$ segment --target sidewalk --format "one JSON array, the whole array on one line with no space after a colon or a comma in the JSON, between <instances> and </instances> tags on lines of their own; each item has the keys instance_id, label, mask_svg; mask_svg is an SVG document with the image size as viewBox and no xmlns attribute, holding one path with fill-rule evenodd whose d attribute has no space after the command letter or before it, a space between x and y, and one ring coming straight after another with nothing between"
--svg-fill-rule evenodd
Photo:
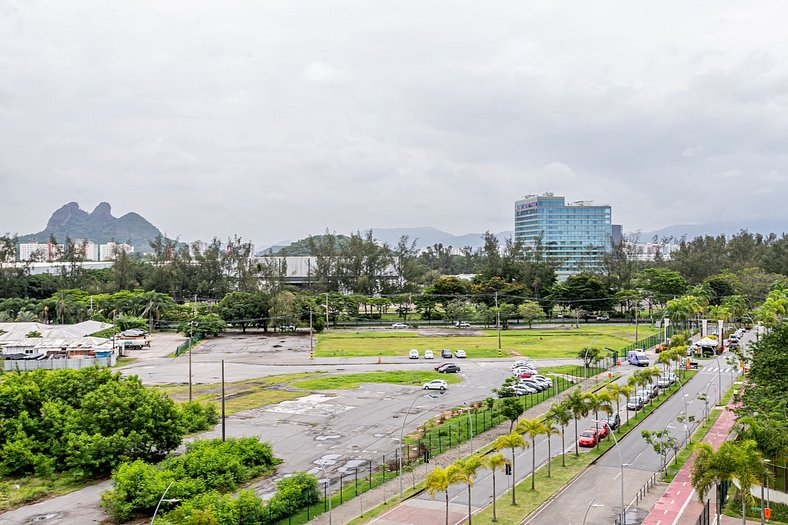
<instances>
[{"instance_id":1,"label":"sidewalk","mask_svg":"<svg viewBox=\"0 0 788 525\"><path fill-rule=\"evenodd\" d=\"M363 508L365 512L399 495L399 478L395 477L390 480L337 507L332 509L332 523L345 524L360 516L361 504L360 498L363 498ZM382 515L375 521L380 524L399 523L434 523L437 510L434 505L427 505L412 497L404 503L413 502L413 505L406 505L395 500L390 501L388 505L390 510L384 511L385 519ZM414 468L414 473L403 472L403 485L405 489L412 488L414 478L417 483L424 480L428 472L438 466L445 469L454 462L471 454L470 444L467 440L461 445L432 458L429 464L421 463ZM561 401L572 391L572 387L524 412L520 418L530 419L544 414L552 403ZM509 433L509 421L506 421L474 438L475 450L479 450L479 443L488 444L498 437ZM450 504L450 523L458 523L467 518L467 505ZM584 391L596 388L603 379L596 377L579 384ZM443 521L445 510L445 502L441 493L436 495L436 505L440 510L439 521ZM329 521L328 513L324 513L308 522L315 525L327 525ZM522 480L528 476L530 472L522 472ZM457 519L452 519L455 514Z\"/></svg>"},{"instance_id":2,"label":"sidewalk","mask_svg":"<svg viewBox=\"0 0 788 525\"><path fill-rule=\"evenodd\" d=\"M694 525L703 509L703 505L696 496L696 492L691 485L691 472L695 457L691 457L683 466L670 484L665 492L657 502L642 523L642 525ZM733 406L728 404L703 439L703 442L709 443L716 449L726 440L736 420ZM715 514L714 508L712 504L711 514ZM721 523L726 523L724 518Z\"/></svg>"}]
</instances>

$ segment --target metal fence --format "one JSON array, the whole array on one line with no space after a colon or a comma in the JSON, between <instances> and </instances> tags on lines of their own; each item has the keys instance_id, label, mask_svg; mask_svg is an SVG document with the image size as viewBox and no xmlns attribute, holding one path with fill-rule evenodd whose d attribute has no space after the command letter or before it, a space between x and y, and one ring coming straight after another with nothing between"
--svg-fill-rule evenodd
<instances>
[{"instance_id":1,"label":"metal fence","mask_svg":"<svg viewBox=\"0 0 788 525\"><path fill-rule=\"evenodd\" d=\"M788 466L784 464L781 467L780 465L768 464L767 467L771 474L770 481L770 488L784 492L788 492Z\"/></svg>"},{"instance_id":2,"label":"metal fence","mask_svg":"<svg viewBox=\"0 0 788 525\"><path fill-rule=\"evenodd\" d=\"M175 354L176 358L192 348L197 342L205 338L204 334L200 332L196 332L191 338L187 340L183 343L178 346L176 350Z\"/></svg>"},{"instance_id":3,"label":"metal fence","mask_svg":"<svg viewBox=\"0 0 788 525\"><path fill-rule=\"evenodd\" d=\"M79 358L50 359L40 360L7 360L3 361L3 371L31 371L39 369L51 370L72 369L77 370L94 366L105 367L109 367L114 366L116 359L116 355L112 354L108 357L104 358L93 358L89 357Z\"/></svg>"},{"instance_id":4,"label":"metal fence","mask_svg":"<svg viewBox=\"0 0 788 525\"><path fill-rule=\"evenodd\" d=\"M704 506L698 518L695 523L695 525L710 525L711 521L710 520L710 500L706 499Z\"/></svg>"}]
</instances>

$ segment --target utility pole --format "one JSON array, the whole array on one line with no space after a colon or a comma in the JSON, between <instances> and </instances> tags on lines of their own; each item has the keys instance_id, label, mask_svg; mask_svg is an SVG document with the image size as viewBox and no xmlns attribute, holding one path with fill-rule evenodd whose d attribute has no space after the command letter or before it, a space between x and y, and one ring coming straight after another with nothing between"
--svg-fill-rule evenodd
<instances>
[{"instance_id":1,"label":"utility pole","mask_svg":"<svg viewBox=\"0 0 788 525\"><path fill-rule=\"evenodd\" d=\"M638 317L640 304L638 299L636 306L635 313L635 343L639 342L638 341Z\"/></svg>"},{"instance_id":2,"label":"utility pole","mask_svg":"<svg viewBox=\"0 0 788 525\"><path fill-rule=\"evenodd\" d=\"M496 318L496 324L498 340L498 349L500 353L501 347L501 336L500 317L500 313L498 307L498 293L499 292L495 291L495 296Z\"/></svg>"},{"instance_id":3,"label":"utility pole","mask_svg":"<svg viewBox=\"0 0 788 525\"><path fill-rule=\"evenodd\" d=\"M221 389L222 400L221 402L222 424L222 442L225 442L226 430L225 405L225 373L224 360L221 360L221 380L222 384Z\"/></svg>"},{"instance_id":4,"label":"utility pole","mask_svg":"<svg viewBox=\"0 0 788 525\"><path fill-rule=\"evenodd\" d=\"M313 338L313 313L311 308L310 307L309 314L309 322L310 344L310 358L314 357Z\"/></svg>"},{"instance_id":5,"label":"utility pole","mask_svg":"<svg viewBox=\"0 0 788 525\"><path fill-rule=\"evenodd\" d=\"M328 300L329 296L328 292L326 292L326 300L325 304L326 318L326 328L330 327L329 326L329 304Z\"/></svg>"}]
</instances>

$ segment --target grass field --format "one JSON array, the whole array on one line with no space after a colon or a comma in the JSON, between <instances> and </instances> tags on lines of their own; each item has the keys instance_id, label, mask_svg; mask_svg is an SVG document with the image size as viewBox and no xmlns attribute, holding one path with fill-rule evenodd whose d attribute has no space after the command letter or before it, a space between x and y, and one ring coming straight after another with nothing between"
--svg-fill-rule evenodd
<instances>
[{"instance_id":1,"label":"grass field","mask_svg":"<svg viewBox=\"0 0 788 525\"><path fill-rule=\"evenodd\" d=\"M271 388L287 384L292 381L312 377L318 373L299 373L270 376L234 382L225 382L225 411L227 416L240 411L247 410L273 404L307 395L307 392L302 392ZM221 383L216 383L192 385L193 399L203 403L212 402L218 406L221 401ZM157 388L165 393L176 401L188 401L188 385L178 384L158 386Z\"/></svg>"},{"instance_id":2,"label":"grass field","mask_svg":"<svg viewBox=\"0 0 788 525\"><path fill-rule=\"evenodd\" d=\"M290 386L312 390L357 389L361 383L388 383L404 385L421 386L425 383L434 379L444 379L450 384L460 383L461 379L457 374L442 374L437 372L423 371L377 371L379 372L333 375L327 375L309 379L300 380L292 382Z\"/></svg>"},{"instance_id":3,"label":"grass field","mask_svg":"<svg viewBox=\"0 0 788 525\"><path fill-rule=\"evenodd\" d=\"M384 356L407 356L409 349L418 349L423 356L423 350L439 351L444 348L465 350L469 357L482 357L487 358L499 356L497 332L493 330L471 331L456 330L457 335L445 335L454 332L451 328L438 332L442 335L429 335L429 331L423 335L418 331L347 331L323 333L318 336L316 353L317 357L361 357ZM622 325L591 325L578 328L563 327L559 329L509 330L501 332L501 345L504 357L561 358L576 357L578 351L590 345L615 349L622 348L634 341L634 327ZM640 326L639 335L644 337L655 333L655 328Z\"/></svg>"}]
</instances>

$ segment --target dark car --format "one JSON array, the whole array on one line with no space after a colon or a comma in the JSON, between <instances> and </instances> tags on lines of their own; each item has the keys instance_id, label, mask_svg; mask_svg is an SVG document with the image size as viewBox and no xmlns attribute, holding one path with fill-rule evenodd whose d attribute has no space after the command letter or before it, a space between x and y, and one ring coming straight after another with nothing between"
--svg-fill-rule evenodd
<instances>
[{"instance_id":1,"label":"dark car","mask_svg":"<svg viewBox=\"0 0 788 525\"><path fill-rule=\"evenodd\" d=\"M449 359L453 357L452 351L449 349L442 349L441 352L441 357Z\"/></svg>"},{"instance_id":2,"label":"dark car","mask_svg":"<svg viewBox=\"0 0 788 525\"><path fill-rule=\"evenodd\" d=\"M440 363L434 366L434 370L437 371L441 368L450 363Z\"/></svg>"},{"instance_id":3,"label":"dark car","mask_svg":"<svg viewBox=\"0 0 788 525\"><path fill-rule=\"evenodd\" d=\"M461 371L460 367L454 364L450 363L448 363L438 369L439 374L440 373L457 373Z\"/></svg>"},{"instance_id":4,"label":"dark car","mask_svg":"<svg viewBox=\"0 0 788 525\"><path fill-rule=\"evenodd\" d=\"M615 411L607 417L607 424L611 430L617 430L620 425L620 417L619 413Z\"/></svg>"}]
</instances>

